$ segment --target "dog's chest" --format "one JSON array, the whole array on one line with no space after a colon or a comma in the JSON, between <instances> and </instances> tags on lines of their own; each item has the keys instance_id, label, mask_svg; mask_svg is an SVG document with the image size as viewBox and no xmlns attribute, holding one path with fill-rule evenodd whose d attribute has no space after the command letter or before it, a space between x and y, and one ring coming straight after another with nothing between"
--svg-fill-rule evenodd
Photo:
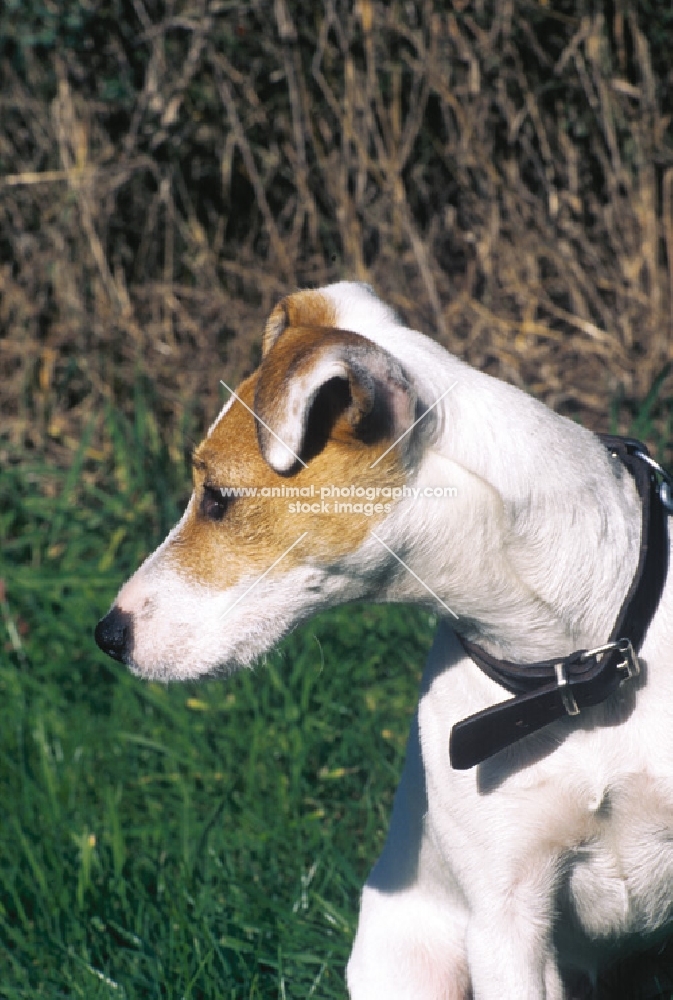
<instances>
[{"instance_id":1,"label":"dog's chest","mask_svg":"<svg viewBox=\"0 0 673 1000\"><path fill-rule=\"evenodd\" d=\"M643 774L630 774L611 785L593 812L586 836L566 854L567 876L565 883L566 900L583 932L593 938L610 938L627 934L647 935L654 932L672 919L673 910L673 783Z\"/></svg>"}]
</instances>

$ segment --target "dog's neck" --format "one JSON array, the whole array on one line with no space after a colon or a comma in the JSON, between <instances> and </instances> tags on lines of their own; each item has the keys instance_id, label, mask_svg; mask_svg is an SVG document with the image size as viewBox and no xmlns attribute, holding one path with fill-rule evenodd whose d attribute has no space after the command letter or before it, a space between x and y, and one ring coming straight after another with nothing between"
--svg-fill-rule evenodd
<instances>
[{"instance_id":1,"label":"dog's neck","mask_svg":"<svg viewBox=\"0 0 673 1000\"><path fill-rule=\"evenodd\" d=\"M470 368L422 336L398 327L380 342L414 374L425 404L429 406L450 386L455 384L433 411L434 439L424 453L416 472L414 486L455 486L456 497L420 501L391 519L388 545L404 555L408 565L459 618L450 620L456 630L498 656L523 662L569 653L575 649L600 644L608 636L636 569L640 542L640 503L632 477L591 432L552 412L520 390ZM430 594L412 575L398 567L388 585L388 598L427 602Z\"/></svg>"},{"instance_id":2,"label":"dog's neck","mask_svg":"<svg viewBox=\"0 0 673 1000\"><path fill-rule=\"evenodd\" d=\"M498 656L526 662L605 642L636 570L640 537L640 502L631 476L592 434L547 410L517 390L474 373L447 405L447 427L421 477L436 478L443 460L449 474L459 479L467 500L447 519L451 527L442 549L449 554L445 569L448 603L460 617L455 628Z\"/></svg>"}]
</instances>

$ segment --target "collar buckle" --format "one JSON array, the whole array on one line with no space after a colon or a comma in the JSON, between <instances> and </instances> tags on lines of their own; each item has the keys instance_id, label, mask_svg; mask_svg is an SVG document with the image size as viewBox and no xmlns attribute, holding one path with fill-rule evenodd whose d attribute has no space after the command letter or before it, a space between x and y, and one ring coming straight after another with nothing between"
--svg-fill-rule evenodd
<instances>
[{"instance_id":1,"label":"collar buckle","mask_svg":"<svg viewBox=\"0 0 673 1000\"><path fill-rule=\"evenodd\" d=\"M639 676L641 672L641 666L637 655L633 648L631 641L626 638L618 640L617 647L624 656L624 660L617 665L617 670L625 670L625 675L622 679L621 684L625 683L629 680Z\"/></svg>"},{"instance_id":2,"label":"collar buckle","mask_svg":"<svg viewBox=\"0 0 673 1000\"><path fill-rule=\"evenodd\" d=\"M605 653L616 651L623 655L623 660L616 664L616 670L626 672L621 681L621 685L638 676L641 672L640 662L629 638L622 638L617 640L584 652L579 657L581 663L589 659Z\"/></svg>"}]
</instances>

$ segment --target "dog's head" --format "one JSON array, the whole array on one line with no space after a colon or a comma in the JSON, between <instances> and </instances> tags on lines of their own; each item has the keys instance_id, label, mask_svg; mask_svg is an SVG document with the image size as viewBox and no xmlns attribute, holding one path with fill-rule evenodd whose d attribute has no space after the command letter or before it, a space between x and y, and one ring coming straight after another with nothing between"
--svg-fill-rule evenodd
<instances>
[{"instance_id":1,"label":"dog's head","mask_svg":"<svg viewBox=\"0 0 673 1000\"><path fill-rule=\"evenodd\" d=\"M389 519L401 489L412 474L418 448L418 432L408 433L423 410L411 377L394 356L367 336L367 330L396 325L394 317L364 286L342 284L317 292L299 292L283 300L273 311L265 328L261 366L237 388L193 456L194 493L181 520L122 588L111 611L98 624L95 638L101 648L142 676L166 679L195 677L218 669L231 670L252 662L295 625L319 609L350 600L381 595L383 579L392 572L392 555L372 535Z\"/></svg>"}]
</instances>

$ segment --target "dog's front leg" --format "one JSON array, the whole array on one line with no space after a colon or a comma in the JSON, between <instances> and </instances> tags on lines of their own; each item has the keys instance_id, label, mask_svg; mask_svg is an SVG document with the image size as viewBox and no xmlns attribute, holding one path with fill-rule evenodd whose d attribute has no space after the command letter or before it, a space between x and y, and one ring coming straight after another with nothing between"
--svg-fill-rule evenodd
<instances>
[{"instance_id":1,"label":"dog's front leg","mask_svg":"<svg viewBox=\"0 0 673 1000\"><path fill-rule=\"evenodd\" d=\"M515 892L504 907L485 904L470 917L467 933L467 953L474 1000L564 1000L566 994L551 943L551 927L547 915L536 911L528 899L517 899Z\"/></svg>"},{"instance_id":2,"label":"dog's front leg","mask_svg":"<svg viewBox=\"0 0 673 1000\"><path fill-rule=\"evenodd\" d=\"M472 1000L463 939L463 924L459 913L436 903L431 897L413 889L389 893L367 884L363 892L357 936L347 969L348 988L351 1000Z\"/></svg>"},{"instance_id":3,"label":"dog's front leg","mask_svg":"<svg viewBox=\"0 0 673 1000\"><path fill-rule=\"evenodd\" d=\"M447 885L447 874L426 828L427 799L417 724L412 724L403 776L397 791L388 837L382 855L373 870L363 891L357 935L347 970L348 986L352 1000L467 1000L471 997L464 942L466 915L463 899L456 886Z\"/></svg>"}]
</instances>

